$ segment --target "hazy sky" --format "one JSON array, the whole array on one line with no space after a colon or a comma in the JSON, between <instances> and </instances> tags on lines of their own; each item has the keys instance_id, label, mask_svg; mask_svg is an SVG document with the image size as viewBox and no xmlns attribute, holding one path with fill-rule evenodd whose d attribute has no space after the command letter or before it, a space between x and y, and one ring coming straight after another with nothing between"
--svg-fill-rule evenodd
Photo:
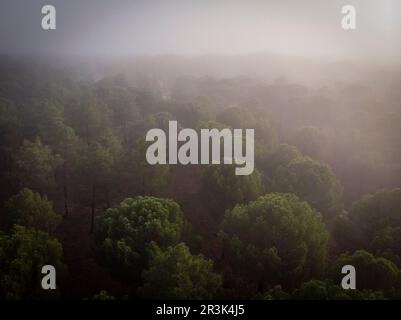
<instances>
[{"instance_id":1,"label":"hazy sky","mask_svg":"<svg viewBox=\"0 0 401 320\"><path fill-rule=\"evenodd\" d=\"M134 54L189 54L194 55L214 53L223 54L238 54L258 52L270 52L291 55L341 57L381 57L385 58L401 56L401 1L396 0L218 0L46 0L0 0L0 53L42 53L128 56ZM345 4L354 4L357 10L357 31L347 31L341 29L341 7ZM43 31L41 27L41 7L46 4L55 5L57 12L57 31Z\"/></svg>"}]
</instances>

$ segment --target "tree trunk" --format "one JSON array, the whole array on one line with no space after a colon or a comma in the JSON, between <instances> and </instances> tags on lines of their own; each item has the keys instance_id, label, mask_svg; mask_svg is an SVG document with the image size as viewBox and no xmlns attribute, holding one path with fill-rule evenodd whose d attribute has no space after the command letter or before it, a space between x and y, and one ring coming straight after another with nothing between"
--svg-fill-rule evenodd
<instances>
[{"instance_id":1,"label":"tree trunk","mask_svg":"<svg viewBox=\"0 0 401 320\"><path fill-rule=\"evenodd\" d=\"M66 170L64 166L63 171L63 189L64 203L65 211L65 215L67 218L69 214L68 201L68 195L67 184L65 170Z\"/></svg>"},{"instance_id":2,"label":"tree trunk","mask_svg":"<svg viewBox=\"0 0 401 320\"><path fill-rule=\"evenodd\" d=\"M68 202L67 191L67 187L65 182L63 188L64 198L65 214L66 217L68 217L69 213Z\"/></svg>"},{"instance_id":3,"label":"tree trunk","mask_svg":"<svg viewBox=\"0 0 401 320\"><path fill-rule=\"evenodd\" d=\"M91 222L90 233L92 234L94 229L94 225L95 209L95 187L93 184L92 188L92 192L91 209Z\"/></svg>"},{"instance_id":4,"label":"tree trunk","mask_svg":"<svg viewBox=\"0 0 401 320\"><path fill-rule=\"evenodd\" d=\"M106 190L106 204L107 208L110 208L111 207L110 194L109 188L107 185Z\"/></svg>"}]
</instances>

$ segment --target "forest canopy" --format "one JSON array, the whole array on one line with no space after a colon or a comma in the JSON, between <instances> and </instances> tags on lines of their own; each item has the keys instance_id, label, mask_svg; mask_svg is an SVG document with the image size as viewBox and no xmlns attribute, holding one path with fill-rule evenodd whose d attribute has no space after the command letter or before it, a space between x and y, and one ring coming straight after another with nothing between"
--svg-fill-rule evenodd
<instances>
[{"instance_id":1,"label":"forest canopy","mask_svg":"<svg viewBox=\"0 0 401 320\"><path fill-rule=\"evenodd\" d=\"M1 56L0 64L0 297L5 299L64 298L106 300L133 298L192 299L399 299L401 295L401 202L400 70L377 65L360 67L355 62L345 71L343 64L326 64L288 60L289 66L306 68L308 72L297 77L256 76L244 61L255 57L229 58L237 61L234 69L213 67L219 59L211 56L188 59L167 56L139 57L124 65L104 62L98 66L82 61L78 68L50 61L28 60ZM179 129L254 129L255 168L249 176L236 175L233 165L149 164L146 160L146 133L153 128L168 130L169 121L176 121ZM58 276L56 293L40 291L40 265L55 265ZM346 264L356 266L357 290L344 290L341 286L341 267ZM308 74L322 70L327 78L316 81ZM261 55L258 59L262 64L275 58Z\"/></svg>"}]
</instances>

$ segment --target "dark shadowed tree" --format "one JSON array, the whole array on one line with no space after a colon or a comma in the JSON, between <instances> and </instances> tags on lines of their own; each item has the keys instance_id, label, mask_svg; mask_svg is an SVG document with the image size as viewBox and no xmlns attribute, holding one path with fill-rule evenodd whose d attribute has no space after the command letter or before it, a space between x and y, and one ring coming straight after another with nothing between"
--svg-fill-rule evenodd
<instances>
[{"instance_id":1,"label":"dark shadowed tree","mask_svg":"<svg viewBox=\"0 0 401 320\"><path fill-rule=\"evenodd\" d=\"M77 182L81 185L83 197L90 204L91 214L91 221L90 232L93 232L94 224L94 220L97 201L100 199L103 193L103 201L107 202L107 197L105 197L105 192L108 188L112 175L113 158L110 150L98 143L91 143L87 145L85 144L82 145L79 159L78 159L76 171L77 177Z\"/></svg>"},{"instance_id":2,"label":"dark shadowed tree","mask_svg":"<svg viewBox=\"0 0 401 320\"><path fill-rule=\"evenodd\" d=\"M352 205L350 213L350 218L357 223L360 228L365 232L368 237L372 237L375 232L388 226L396 227L397 226L401 226L401 188L389 190L381 190L373 194L366 195Z\"/></svg>"},{"instance_id":3,"label":"dark shadowed tree","mask_svg":"<svg viewBox=\"0 0 401 320\"><path fill-rule=\"evenodd\" d=\"M307 202L301 200L294 194L270 193L246 205L238 205L226 212L221 228L220 237L223 242L223 256L227 269L234 284L243 278L242 284L246 282L251 292L258 291L262 292L272 286L280 283L288 287L292 287L313 276L320 276L324 270L327 248L328 234L322 221L321 215L309 206Z\"/></svg>"},{"instance_id":4,"label":"dark shadowed tree","mask_svg":"<svg viewBox=\"0 0 401 320\"><path fill-rule=\"evenodd\" d=\"M188 248L183 242L175 246L169 247L165 250L161 250L157 247L153 250L151 259L148 268L142 272L142 277L144 285L142 291L144 297L154 299L176 299L181 300L185 299L198 300L213 299L216 295L221 286L222 282L221 276L213 272L213 261L204 258L202 255L192 255Z\"/></svg>"},{"instance_id":5,"label":"dark shadowed tree","mask_svg":"<svg viewBox=\"0 0 401 320\"><path fill-rule=\"evenodd\" d=\"M329 166L323 163L314 160L308 157L301 157L291 160L286 166L280 166L275 173L272 184L272 190L280 192L290 192L295 194L309 203L313 207L320 211L327 220L342 211L342 187L335 175Z\"/></svg>"},{"instance_id":6,"label":"dark shadowed tree","mask_svg":"<svg viewBox=\"0 0 401 320\"><path fill-rule=\"evenodd\" d=\"M384 300L385 298L382 292L378 290L378 291L364 289L362 290L344 290L340 285L336 285L328 281L312 280L304 283L297 289L291 294L291 299L296 300Z\"/></svg>"},{"instance_id":7,"label":"dark shadowed tree","mask_svg":"<svg viewBox=\"0 0 401 320\"><path fill-rule=\"evenodd\" d=\"M263 189L259 172L258 172L256 168L252 174L244 176L235 175L235 165L209 165L203 172L201 183L201 194L204 200L212 212L212 215L218 218L222 217L225 210L231 208L236 204L241 203L246 203L255 199L263 193Z\"/></svg>"},{"instance_id":8,"label":"dark shadowed tree","mask_svg":"<svg viewBox=\"0 0 401 320\"><path fill-rule=\"evenodd\" d=\"M46 196L42 197L39 193L33 192L29 189L25 188L18 193L18 194L11 197L5 204L6 222L9 226L16 224L37 229L42 230L48 233L54 233L62 218L54 212L53 209L52 202L48 201Z\"/></svg>"},{"instance_id":9,"label":"dark shadowed tree","mask_svg":"<svg viewBox=\"0 0 401 320\"><path fill-rule=\"evenodd\" d=\"M94 236L94 251L99 261L110 268L115 273L119 275L124 276L131 280L138 281L142 270L148 266L149 256L149 246L151 242L163 249L171 245L177 244L180 239L184 223L182 213L178 204L171 200L152 197L138 197L134 198L127 198L116 208L109 208L104 215L99 216L96 220L96 224Z\"/></svg>"},{"instance_id":10,"label":"dark shadowed tree","mask_svg":"<svg viewBox=\"0 0 401 320\"><path fill-rule=\"evenodd\" d=\"M399 290L401 283L401 271L393 262L381 257L376 257L370 253L364 250L358 250L352 254L346 253L342 254L329 269L330 278L334 280L335 283L340 283L343 276L341 270L344 265L351 265L355 267L356 271L356 277L357 287L359 290L364 289L379 290L384 292L388 296L395 295L397 290Z\"/></svg>"},{"instance_id":11,"label":"dark shadowed tree","mask_svg":"<svg viewBox=\"0 0 401 320\"><path fill-rule=\"evenodd\" d=\"M353 251L357 249L363 248L379 256L389 259L401 267L401 188L395 188L397 189L381 190L373 194L366 195L352 205L351 209L348 215L339 222L337 217L333 229L333 236L340 245L340 249Z\"/></svg>"},{"instance_id":12,"label":"dark shadowed tree","mask_svg":"<svg viewBox=\"0 0 401 320\"><path fill-rule=\"evenodd\" d=\"M21 188L25 187L30 188L36 191L47 194L54 193L54 189L56 188L56 178L55 180L56 169L63 163L63 159L59 155L55 155L49 146L43 145L39 137L33 142L28 140L24 140L15 157L16 158L15 165L16 163L15 174L18 179Z\"/></svg>"},{"instance_id":13,"label":"dark shadowed tree","mask_svg":"<svg viewBox=\"0 0 401 320\"><path fill-rule=\"evenodd\" d=\"M301 157L302 155L298 149L294 146L286 144L280 144L272 149L267 151L264 156L256 159L256 166L261 170L263 182L268 192L272 190L272 181L275 173L277 169L281 166L286 166L294 159Z\"/></svg>"},{"instance_id":14,"label":"dark shadowed tree","mask_svg":"<svg viewBox=\"0 0 401 320\"><path fill-rule=\"evenodd\" d=\"M124 152L119 163L118 164L120 180L128 193L134 195L159 195L162 190L169 184L171 171L170 166L167 164L150 165L146 159L146 151L147 145L143 138L137 140L134 147Z\"/></svg>"},{"instance_id":15,"label":"dark shadowed tree","mask_svg":"<svg viewBox=\"0 0 401 320\"><path fill-rule=\"evenodd\" d=\"M42 275L41 270L44 265L50 265L54 266L59 277L64 273L66 269L62 262L62 257L63 253L61 244L55 239L50 238L47 233L33 229L15 225L10 234L0 234L0 295L4 299L35 299L52 298L57 297L57 293L53 290L44 290L41 286Z\"/></svg>"}]
</instances>

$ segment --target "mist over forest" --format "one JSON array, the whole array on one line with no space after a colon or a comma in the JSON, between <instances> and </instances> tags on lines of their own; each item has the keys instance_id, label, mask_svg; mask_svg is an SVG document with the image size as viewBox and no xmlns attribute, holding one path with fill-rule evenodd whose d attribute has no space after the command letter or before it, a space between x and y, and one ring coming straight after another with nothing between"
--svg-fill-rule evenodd
<instances>
[{"instance_id":1,"label":"mist over forest","mask_svg":"<svg viewBox=\"0 0 401 320\"><path fill-rule=\"evenodd\" d=\"M77 1L54 1L58 11L58 29L44 34L39 28L40 10L32 3L4 1L12 15L1 9L0 49L0 299L80 299L92 300L141 299L263 299L267 300L308 299L339 300L401 299L401 83L399 3L388 0L380 8L375 1L357 1L359 29L347 34L339 26L339 0L326 4L312 0L289 6L287 1L253 1L253 7L240 1L161 1L158 5L140 1L120 1L118 6L106 1L88 1L76 10ZM155 127L168 131L169 121L177 121L180 128L255 129L255 170L248 176L236 176L233 165L150 165L146 159L146 133ZM57 290L41 289L41 266L52 265L57 269ZM344 290L341 286L343 265L355 265L358 280L356 290ZM24 21L7 33L16 14Z\"/></svg>"}]
</instances>

